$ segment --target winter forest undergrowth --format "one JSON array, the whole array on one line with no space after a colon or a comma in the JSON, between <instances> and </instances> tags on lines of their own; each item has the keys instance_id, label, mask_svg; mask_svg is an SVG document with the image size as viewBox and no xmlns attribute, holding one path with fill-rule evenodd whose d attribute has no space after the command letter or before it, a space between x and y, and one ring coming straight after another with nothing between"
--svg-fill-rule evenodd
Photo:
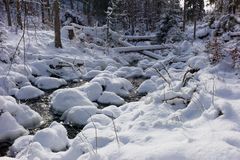
<instances>
[{"instance_id":1,"label":"winter forest undergrowth","mask_svg":"<svg viewBox=\"0 0 240 160\"><path fill-rule=\"evenodd\" d=\"M86 0L0 0L0 160L12 160L16 159L25 160L240 160L240 154L240 0L234 0Z\"/></svg>"}]
</instances>

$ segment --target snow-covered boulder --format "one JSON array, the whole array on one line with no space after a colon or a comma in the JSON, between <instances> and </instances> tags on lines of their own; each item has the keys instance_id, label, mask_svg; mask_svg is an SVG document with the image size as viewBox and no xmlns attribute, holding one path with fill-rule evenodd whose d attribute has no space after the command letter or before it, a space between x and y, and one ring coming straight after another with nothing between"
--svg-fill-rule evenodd
<instances>
[{"instance_id":1,"label":"snow-covered boulder","mask_svg":"<svg viewBox=\"0 0 240 160\"><path fill-rule=\"evenodd\" d=\"M92 70L83 75L83 78L87 80L93 79L95 77L99 74L103 72L99 70Z\"/></svg>"},{"instance_id":2,"label":"snow-covered boulder","mask_svg":"<svg viewBox=\"0 0 240 160\"><path fill-rule=\"evenodd\" d=\"M40 115L36 112L32 110L29 106L22 104L18 104L14 98L9 96L0 96L0 110L2 110L4 112L8 112L15 118L18 123L26 128L32 128L40 125L42 121L42 119Z\"/></svg>"},{"instance_id":3,"label":"snow-covered boulder","mask_svg":"<svg viewBox=\"0 0 240 160\"><path fill-rule=\"evenodd\" d=\"M198 69L202 69L208 66L209 65L209 61L208 57L204 56L197 56L190 58L187 62L187 63L191 68Z\"/></svg>"},{"instance_id":4,"label":"snow-covered boulder","mask_svg":"<svg viewBox=\"0 0 240 160\"><path fill-rule=\"evenodd\" d=\"M120 77L129 78L131 78L143 76L144 73L143 72L142 68L136 67L121 67L120 69L113 73L116 75Z\"/></svg>"},{"instance_id":5,"label":"snow-covered boulder","mask_svg":"<svg viewBox=\"0 0 240 160\"><path fill-rule=\"evenodd\" d=\"M146 93L155 91L157 89L157 85L151 80L146 80L138 87L137 92L141 94L145 94Z\"/></svg>"},{"instance_id":6,"label":"snow-covered boulder","mask_svg":"<svg viewBox=\"0 0 240 160\"><path fill-rule=\"evenodd\" d=\"M133 84L132 86L131 82L124 78L119 78L111 74L105 73L106 74L101 74L97 76L93 79L92 78L91 82L96 82L100 84L104 89L105 87L105 91L113 92L120 96L125 97L127 97L129 94L129 90L130 92L133 88Z\"/></svg>"},{"instance_id":7,"label":"snow-covered boulder","mask_svg":"<svg viewBox=\"0 0 240 160\"><path fill-rule=\"evenodd\" d=\"M3 112L5 113L0 113L0 142L5 142L7 141L16 139L16 138L26 134L29 133L20 125L19 125L15 118L8 112Z\"/></svg>"},{"instance_id":8,"label":"snow-covered boulder","mask_svg":"<svg viewBox=\"0 0 240 160\"><path fill-rule=\"evenodd\" d=\"M86 106L76 106L71 108L64 112L61 118L61 119L65 121L65 123L70 123L79 125L83 125L87 124L87 120L93 115L97 114L99 112L97 108L98 107L96 107L92 105L88 105L90 106L84 105Z\"/></svg>"},{"instance_id":9,"label":"snow-covered boulder","mask_svg":"<svg viewBox=\"0 0 240 160\"><path fill-rule=\"evenodd\" d=\"M146 69L152 66L154 63L149 61L148 59L144 59L144 60L139 61L138 66L139 67L143 69Z\"/></svg>"},{"instance_id":10,"label":"snow-covered boulder","mask_svg":"<svg viewBox=\"0 0 240 160\"><path fill-rule=\"evenodd\" d=\"M202 39L203 38L207 37L209 35L210 31L208 28L204 28L197 30L196 34L198 38Z\"/></svg>"},{"instance_id":11,"label":"snow-covered boulder","mask_svg":"<svg viewBox=\"0 0 240 160\"><path fill-rule=\"evenodd\" d=\"M110 65L106 67L105 71L114 72L118 70L118 67Z\"/></svg>"},{"instance_id":12,"label":"snow-covered boulder","mask_svg":"<svg viewBox=\"0 0 240 160\"><path fill-rule=\"evenodd\" d=\"M24 100L30 99L37 98L45 94L44 93L44 92L37 88L33 86L29 85L30 86L25 86L21 88L20 89L16 94L17 95L15 95L17 99Z\"/></svg>"},{"instance_id":13,"label":"snow-covered boulder","mask_svg":"<svg viewBox=\"0 0 240 160\"><path fill-rule=\"evenodd\" d=\"M11 113L15 115L15 118L19 124L20 124L26 128L33 128L40 125L42 121L42 119L40 115L36 112L30 109L30 107L26 105L19 105L19 109L14 113Z\"/></svg>"},{"instance_id":14,"label":"snow-covered boulder","mask_svg":"<svg viewBox=\"0 0 240 160\"><path fill-rule=\"evenodd\" d=\"M105 104L114 105L118 105L118 106L123 104L125 103L124 99L119 96L116 94L112 92L104 91L102 95L99 97L97 101L100 103Z\"/></svg>"},{"instance_id":15,"label":"snow-covered boulder","mask_svg":"<svg viewBox=\"0 0 240 160\"><path fill-rule=\"evenodd\" d=\"M55 91L52 95L51 104L54 110L58 112L64 112L70 108L76 106L93 106L94 104L88 99L84 93L76 89L62 89Z\"/></svg>"},{"instance_id":16,"label":"snow-covered boulder","mask_svg":"<svg viewBox=\"0 0 240 160\"><path fill-rule=\"evenodd\" d=\"M61 123L53 122L49 127L39 131L35 134L33 138L33 142L39 142L43 147L51 149L53 151L59 151L67 149L68 145L69 145L69 141L67 136L67 132L63 125L59 124Z\"/></svg>"},{"instance_id":17,"label":"snow-covered boulder","mask_svg":"<svg viewBox=\"0 0 240 160\"><path fill-rule=\"evenodd\" d=\"M0 95L8 95L8 94L10 91L11 90L15 88L17 88L16 83L13 82L10 77L2 76L0 76L0 87L1 85L0 89L1 87L0 91L1 89Z\"/></svg>"},{"instance_id":18,"label":"snow-covered boulder","mask_svg":"<svg viewBox=\"0 0 240 160\"><path fill-rule=\"evenodd\" d=\"M26 159L37 160L35 159L40 160L49 160L54 159L54 156L52 151L48 149L43 147L39 142L34 142L32 143L26 147L20 152L16 155L16 159ZM56 154L55 155L56 157Z\"/></svg>"},{"instance_id":19,"label":"snow-covered boulder","mask_svg":"<svg viewBox=\"0 0 240 160\"><path fill-rule=\"evenodd\" d=\"M16 156L16 154L17 154L28 146L32 141L34 136L32 135L24 135L26 136L22 136L16 139L13 144L9 149L9 152L10 156Z\"/></svg>"},{"instance_id":20,"label":"snow-covered boulder","mask_svg":"<svg viewBox=\"0 0 240 160\"><path fill-rule=\"evenodd\" d=\"M47 90L50 89L54 89L58 88L63 85L66 85L67 83L64 79L60 79L51 77L41 77L37 78L37 79L35 83L37 86L39 88Z\"/></svg>"},{"instance_id":21,"label":"snow-covered boulder","mask_svg":"<svg viewBox=\"0 0 240 160\"><path fill-rule=\"evenodd\" d=\"M96 82L92 82L94 83L88 83L84 84L81 88L80 86L80 90L87 94L87 97L92 101L96 101L101 95L103 91L103 90L102 86L98 83Z\"/></svg>"},{"instance_id":22,"label":"snow-covered boulder","mask_svg":"<svg viewBox=\"0 0 240 160\"><path fill-rule=\"evenodd\" d=\"M110 119L108 116L107 116L103 114L98 114L91 116L88 120L87 122L90 123L94 122L92 123L98 123L103 126L107 126L108 124L112 123L111 117Z\"/></svg>"},{"instance_id":23,"label":"snow-covered boulder","mask_svg":"<svg viewBox=\"0 0 240 160\"><path fill-rule=\"evenodd\" d=\"M146 69L144 73L145 78L146 77L150 77L149 78L153 76L158 76L159 74L154 68L150 67L151 68Z\"/></svg>"},{"instance_id":24,"label":"snow-covered boulder","mask_svg":"<svg viewBox=\"0 0 240 160\"><path fill-rule=\"evenodd\" d=\"M106 107L102 109L102 114L106 114L104 115L111 117L112 118L116 118L120 116L121 112L121 110L117 107L113 105Z\"/></svg>"},{"instance_id":25,"label":"snow-covered boulder","mask_svg":"<svg viewBox=\"0 0 240 160\"><path fill-rule=\"evenodd\" d=\"M129 90L130 92L133 88L132 84L131 83L131 82L126 79L122 78L114 78L116 79L112 79L109 84L106 85L106 91L113 92L120 96L125 97L127 97L129 94Z\"/></svg>"}]
</instances>

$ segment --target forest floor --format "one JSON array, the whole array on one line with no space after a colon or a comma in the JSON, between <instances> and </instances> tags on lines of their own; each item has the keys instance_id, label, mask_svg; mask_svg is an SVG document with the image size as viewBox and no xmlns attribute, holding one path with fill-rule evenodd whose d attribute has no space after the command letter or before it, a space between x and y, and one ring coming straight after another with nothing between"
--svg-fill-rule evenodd
<instances>
[{"instance_id":1,"label":"forest floor","mask_svg":"<svg viewBox=\"0 0 240 160\"><path fill-rule=\"evenodd\" d=\"M53 42L54 36L53 31L33 30L28 30L24 38L17 49L17 45L21 38L23 32L13 30L1 25L0 68L0 149L1 159L9 159L13 157L17 159L66 160L130 160L134 159L143 160L175 159L180 160L204 159L213 160L238 160L240 156L240 71L232 66L227 56L217 64L211 64L205 40L183 41L170 45L168 49L146 52L158 58L151 58L142 54L142 52L119 53L111 47L104 47L102 28L86 28L76 33L75 39L69 40L67 36L66 28L63 28L62 35L63 48L56 49ZM224 44L229 47L237 44L236 39ZM131 44L141 46L149 46L150 42L142 43Z\"/></svg>"}]
</instances>

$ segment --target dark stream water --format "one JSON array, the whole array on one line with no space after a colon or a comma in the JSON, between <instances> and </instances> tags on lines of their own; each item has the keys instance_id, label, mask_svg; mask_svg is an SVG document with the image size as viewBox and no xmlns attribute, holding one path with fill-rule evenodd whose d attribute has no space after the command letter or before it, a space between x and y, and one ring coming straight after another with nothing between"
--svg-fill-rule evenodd
<instances>
[{"instance_id":1,"label":"dark stream water","mask_svg":"<svg viewBox=\"0 0 240 160\"><path fill-rule=\"evenodd\" d=\"M45 95L41 97L34 99L23 101L20 103L24 103L31 107L31 109L32 109L40 114L44 121L42 125L38 127L33 129L29 129L29 134L30 134L34 135L37 131L43 129L47 127L54 121L56 121L62 123L67 130L68 134L68 137L71 139L75 137L81 130L84 126L75 126L70 124L66 124L61 121L60 119L60 115L55 114L50 105L50 96L56 89L55 90L51 90L45 91ZM127 103L130 102L138 101L143 95L137 95L136 90L139 86L145 79L143 78L133 78L128 80L133 84L134 88L130 93L129 97L124 98ZM3 142L5 143L0 143L0 156L4 156L7 155L8 148L12 145L13 142ZM63 88L71 88L78 87L87 82L85 81L81 81L77 82L69 82L67 86L60 87ZM99 104L98 103L98 107L101 108L108 106L109 105Z\"/></svg>"}]
</instances>

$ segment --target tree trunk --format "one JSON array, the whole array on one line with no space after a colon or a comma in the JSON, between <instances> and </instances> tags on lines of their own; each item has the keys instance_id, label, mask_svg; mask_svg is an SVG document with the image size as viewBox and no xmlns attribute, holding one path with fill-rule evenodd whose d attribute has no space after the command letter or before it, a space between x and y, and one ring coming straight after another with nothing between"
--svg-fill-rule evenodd
<instances>
[{"instance_id":1,"label":"tree trunk","mask_svg":"<svg viewBox=\"0 0 240 160\"><path fill-rule=\"evenodd\" d=\"M47 0L47 8L48 18L49 22L52 22L51 14L50 7L50 2L51 1Z\"/></svg>"},{"instance_id":2,"label":"tree trunk","mask_svg":"<svg viewBox=\"0 0 240 160\"><path fill-rule=\"evenodd\" d=\"M10 7L9 0L4 0L5 5L5 9L7 13L8 26L12 26L11 15L10 11Z\"/></svg>"},{"instance_id":3,"label":"tree trunk","mask_svg":"<svg viewBox=\"0 0 240 160\"><path fill-rule=\"evenodd\" d=\"M186 0L184 0L184 4L183 13L183 30L182 28L183 32L185 31L186 21Z\"/></svg>"},{"instance_id":4,"label":"tree trunk","mask_svg":"<svg viewBox=\"0 0 240 160\"><path fill-rule=\"evenodd\" d=\"M91 7L92 5L92 1L90 0L87 2L87 17L88 25L91 26L92 24L92 11Z\"/></svg>"},{"instance_id":5,"label":"tree trunk","mask_svg":"<svg viewBox=\"0 0 240 160\"><path fill-rule=\"evenodd\" d=\"M45 10L44 1L42 1L41 4L41 11L42 19L42 23L45 24Z\"/></svg>"},{"instance_id":6,"label":"tree trunk","mask_svg":"<svg viewBox=\"0 0 240 160\"><path fill-rule=\"evenodd\" d=\"M194 17L194 36L193 34L194 41L196 38L196 30L197 20L195 15Z\"/></svg>"},{"instance_id":7,"label":"tree trunk","mask_svg":"<svg viewBox=\"0 0 240 160\"><path fill-rule=\"evenodd\" d=\"M54 21L55 37L55 47L58 48L62 48L61 37L61 33L60 28L61 30L60 13L60 4L59 0L55 0L53 5L54 15Z\"/></svg>"},{"instance_id":8,"label":"tree trunk","mask_svg":"<svg viewBox=\"0 0 240 160\"><path fill-rule=\"evenodd\" d=\"M24 8L25 16L29 15L28 14L28 2L24 1Z\"/></svg>"},{"instance_id":9,"label":"tree trunk","mask_svg":"<svg viewBox=\"0 0 240 160\"><path fill-rule=\"evenodd\" d=\"M197 25L196 27L197 23L197 12L199 12L195 9L197 8L196 4L197 5L195 0L195 3L193 5L193 10L194 14L193 12L194 16L193 14L194 22L194 36L193 34L194 41L196 38L196 29Z\"/></svg>"},{"instance_id":10,"label":"tree trunk","mask_svg":"<svg viewBox=\"0 0 240 160\"><path fill-rule=\"evenodd\" d=\"M72 10L74 9L74 5L73 0L70 0L70 6Z\"/></svg>"},{"instance_id":11,"label":"tree trunk","mask_svg":"<svg viewBox=\"0 0 240 160\"><path fill-rule=\"evenodd\" d=\"M22 28L21 29L22 31L23 28L21 16L20 5L20 1L18 0L16 0L16 4L17 14L17 23L18 27Z\"/></svg>"}]
</instances>

